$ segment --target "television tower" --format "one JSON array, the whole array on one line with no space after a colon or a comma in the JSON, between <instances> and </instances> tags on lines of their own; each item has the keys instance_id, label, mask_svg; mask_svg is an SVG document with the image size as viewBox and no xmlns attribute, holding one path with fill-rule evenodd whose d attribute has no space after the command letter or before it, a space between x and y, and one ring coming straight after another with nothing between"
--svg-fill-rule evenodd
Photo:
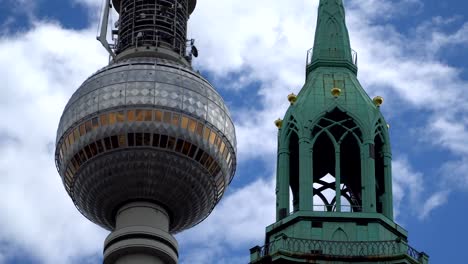
<instances>
[{"instance_id":1,"label":"television tower","mask_svg":"<svg viewBox=\"0 0 468 264\"><path fill-rule=\"evenodd\" d=\"M276 222L266 228L265 245L251 248L251 264L282 264L305 263L330 264L361 263L411 264L428 264L429 258L427 254L417 251L408 244L408 232L395 222L393 214L391 155L389 128L380 110L384 98L377 96L371 99L362 87L357 78L357 55L351 48L345 20L345 10L342 0L320 0L314 46L307 54L306 81L298 95L290 94L288 98L290 105L283 119L275 122L278 128L278 154L276 188Z\"/></svg>"},{"instance_id":2,"label":"television tower","mask_svg":"<svg viewBox=\"0 0 468 264\"><path fill-rule=\"evenodd\" d=\"M173 264L178 262L178 245L173 234L194 226L207 217L219 201L234 175L236 164L236 144L235 129L228 110L223 100L210 83L191 68L191 58L199 56L193 40L187 40L187 22L196 5L196 0L111 0L105 0L105 5L98 39L110 54L111 60L109 65L98 71L86 80L71 97L61 117L57 133L55 158L57 168L66 190L79 211L91 221L111 232L104 242L104 264L139 264L158 263ZM110 30L114 43L107 42L109 17L113 7L120 18Z\"/></svg>"}]
</instances>

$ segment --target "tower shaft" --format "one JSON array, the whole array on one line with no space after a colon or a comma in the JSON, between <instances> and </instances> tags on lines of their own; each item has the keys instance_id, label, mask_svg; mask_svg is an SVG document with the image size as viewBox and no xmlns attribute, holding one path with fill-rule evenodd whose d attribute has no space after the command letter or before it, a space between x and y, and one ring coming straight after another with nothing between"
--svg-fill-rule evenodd
<instances>
[{"instance_id":1,"label":"tower shaft","mask_svg":"<svg viewBox=\"0 0 468 264\"><path fill-rule=\"evenodd\" d=\"M162 207L150 202L132 202L121 207L116 214L116 226L113 232L107 238L104 245L104 264L176 264L178 259L178 246L177 242L173 236L169 234L169 223L170 219L166 210Z\"/></svg>"}]
</instances>

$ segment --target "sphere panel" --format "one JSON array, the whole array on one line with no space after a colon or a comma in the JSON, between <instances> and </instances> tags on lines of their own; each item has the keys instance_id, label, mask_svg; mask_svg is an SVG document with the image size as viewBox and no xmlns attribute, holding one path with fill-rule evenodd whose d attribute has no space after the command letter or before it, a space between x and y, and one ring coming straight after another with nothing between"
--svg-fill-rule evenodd
<instances>
[{"instance_id":1,"label":"sphere panel","mask_svg":"<svg viewBox=\"0 0 468 264\"><path fill-rule=\"evenodd\" d=\"M127 72L122 70L122 69L117 68L107 72L108 77L109 75L109 79L110 79L108 84L114 84L123 83L127 81Z\"/></svg>"},{"instance_id":2,"label":"sphere panel","mask_svg":"<svg viewBox=\"0 0 468 264\"><path fill-rule=\"evenodd\" d=\"M206 119L206 114L208 110L207 100L206 97L205 97L198 93L193 91L187 90L186 89L183 99L183 105L182 110L183 110L198 117L202 119Z\"/></svg>"},{"instance_id":3,"label":"sphere panel","mask_svg":"<svg viewBox=\"0 0 468 264\"><path fill-rule=\"evenodd\" d=\"M155 105L168 107L171 108L181 109L182 107L182 95L179 87L173 85L158 83L156 84L155 101Z\"/></svg>"},{"instance_id":4,"label":"sphere panel","mask_svg":"<svg viewBox=\"0 0 468 264\"><path fill-rule=\"evenodd\" d=\"M115 85L106 86L100 89L99 102L100 102L99 106L99 110L102 110L116 107L125 105L125 98L124 93L126 84L113 84ZM76 104L80 104L80 101L77 101L77 102L70 106L70 108L74 107Z\"/></svg>"},{"instance_id":5,"label":"sphere panel","mask_svg":"<svg viewBox=\"0 0 468 264\"><path fill-rule=\"evenodd\" d=\"M224 117L226 116L222 114L222 110L213 103L214 102L208 101L208 108L207 121L213 124L222 130L220 131L224 133L225 127L225 122Z\"/></svg>"},{"instance_id":6,"label":"sphere panel","mask_svg":"<svg viewBox=\"0 0 468 264\"><path fill-rule=\"evenodd\" d=\"M125 101L127 105L132 104L130 105L152 104L154 103L155 97L155 83L153 82L135 82L131 83L128 83L126 89Z\"/></svg>"}]
</instances>

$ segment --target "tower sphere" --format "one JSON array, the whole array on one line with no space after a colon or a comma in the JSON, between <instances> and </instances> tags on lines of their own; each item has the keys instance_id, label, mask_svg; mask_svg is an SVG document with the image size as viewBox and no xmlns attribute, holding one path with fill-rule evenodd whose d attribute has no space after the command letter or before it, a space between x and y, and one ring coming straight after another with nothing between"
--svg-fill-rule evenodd
<instances>
[{"instance_id":1,"label":"tower sphere","mask_svg":"<svg viewBox=\"0 0 468 264\"><path fill-rule=\"evenodd\" d=\"M115 216L119 208L130 201L147 201L166 208L170 218L169 232L173 233L189 228L207 217L222 196L234 174L236 161L236 140L234 126L223 100L210 83L186 65L161 58L134 57L113 62L88 78L74 94L66 106L60 121L57 133L56 164L66 189L80 212L93 222L109 230L115 227Z\"/></svg>"}]
</instances>

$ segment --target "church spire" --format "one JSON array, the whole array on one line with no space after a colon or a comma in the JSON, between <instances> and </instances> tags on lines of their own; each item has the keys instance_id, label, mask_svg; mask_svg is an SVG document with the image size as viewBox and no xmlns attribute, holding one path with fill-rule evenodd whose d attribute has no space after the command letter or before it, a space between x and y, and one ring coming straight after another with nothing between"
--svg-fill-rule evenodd
<instances>
[{"instance_id":1,"label":"church spire","mask_svg":"<svg viewBox=\"0 0 468 264\"><path fill-rule=\"evenodd\" d=\"M350 42L345 20L345 12L342 0L320 0L315 38L315 41L310 63L307 68L307 73L319 67L344 67L350 69L352 72L357 73L356 57L350 46Z\"/></svg>"}]
</instances>

